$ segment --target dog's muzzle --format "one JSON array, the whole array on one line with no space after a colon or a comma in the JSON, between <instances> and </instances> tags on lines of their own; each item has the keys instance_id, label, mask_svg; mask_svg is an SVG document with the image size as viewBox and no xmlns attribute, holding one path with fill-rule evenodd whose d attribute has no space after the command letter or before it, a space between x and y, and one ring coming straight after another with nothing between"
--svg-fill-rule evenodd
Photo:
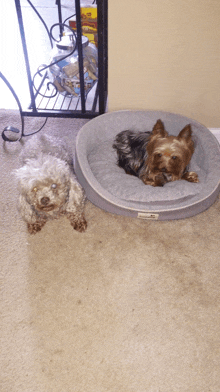
<instances>
[{"instance_id":1,"label":"dog's muzzle","mask_svg":"<svg viewBox=\"0 0 220 392\"><path fill-rule=\"evenodd\" d=\"M42 197L40 201L43 206L47 206L48 205L50 201L49 197L43 197L43 199Z\"/></svg>"},{"instance_id":2,"label":"dog's muzzle","mask_svg":"<svg viewBox=\"0 0 220 392\"><path fill-rule=\"evenodd\" d=\"M172 180L172 174L165 172L162 173L167 182L171 182Z\"/></svg>"},{"instance_id":3,"label":"dog's muzzle","mask_svg":"<svg viewBox=\"0 0 220 392\"><path fill-rule=\"evenodd\" d=\"M38 206L39 210L41 210L47 212L52 211L55 207L55 205L54 204L50 204L50 202L51 202L49 197L42 197L40 200L40 205Z\"/></svg>"}]
</instances>

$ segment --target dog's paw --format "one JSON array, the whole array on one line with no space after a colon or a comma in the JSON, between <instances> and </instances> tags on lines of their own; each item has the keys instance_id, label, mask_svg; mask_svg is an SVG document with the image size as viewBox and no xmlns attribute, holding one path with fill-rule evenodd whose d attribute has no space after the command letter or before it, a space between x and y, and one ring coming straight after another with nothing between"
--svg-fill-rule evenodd
<instances>
[{"instance_id":1,"label":"dog's paw","mask_svg":"<svg viewBox=\"0 0 220 392\"><path fill-rule=\"evenodd\" d=\"M30 234L35 234L40 231L45 224L47 222L42 221L40 222L36 222L32 224L27 223L28 231Z\"/></svg>"},{"instance_id":2,"label":"dog's paw","mask_svg":"<svg viewBox=\"0 0 220 392\"><path fill-rule=\"evenodd\" d=\"M187 172L183 175L182 179L186 180L186 181L194 183L198 183L199 182L198 175L197 173L193 172Z\"/></svg>"},{"instance_id":3,"label":"dog's paw","mask_svg":"<svg viewBox=\"0 0 220 392\"><path fill-rule=\"evenodd\" d=\"M69 220L71 225L75 230L79 232L83 232L85 231L87 227L87 223L85 218L83 214L78 215L78 216L73 213L68 213L67 216L68 220Z\"/></svg>"},{"instance_id":4,"label":"dog's paw","mask_svg":"<svg viewBox=\"0 0 220 392\"><path fill-rule=\"evenodd\" d=\"M154 185L154 181L153 180L148 178L149 177L142 177L141 179L145 185L150 185L154 186L153 183Z\"/></svg>"},{"instance_id":5,"label":"dog's paw","mask_svg":"<svg viewBox=\"0 0 220 392\"><path fill-rule=\"evenodd\" d=\"M154 179L154 185L152 186L158 186L162 187L163 186L168 182L170 182L172 177L168 174L164 173L160 173L156 175Z\"/></svg>"},{"instance_id":6,"label":"dog's paw","mask_svg":"<svg viewBox=\"0 0 220 392\"><path fill-rule=\"evenodd\" d=\"M153 178L146 176L145 178L144 176L141 178L145 185L150 185L155 187L159 186L161 187L165 185L166 183L170 181L165 174L166 173L159 173L155 175L151 177Z\"/></svg>"},{"instance_id":7,"label":"dog's paw","mask_svg":"<svg viewBox=\"0 0 220 392\"><path fill-rule=\"evenodd\" d=\"M71 224L75 230L81 233L85 231L87 227L87 223L84 217L83 219L82 219L78 221L72 221Z\"/></svg>"}]
</instances>

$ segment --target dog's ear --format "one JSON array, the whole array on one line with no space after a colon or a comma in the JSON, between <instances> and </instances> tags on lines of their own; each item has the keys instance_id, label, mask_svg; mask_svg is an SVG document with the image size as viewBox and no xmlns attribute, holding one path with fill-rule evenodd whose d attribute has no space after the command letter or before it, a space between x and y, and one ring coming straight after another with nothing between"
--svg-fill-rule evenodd
<instances>
[{"instance_id":1,"label":"dog's ear","mask_svg":"<svg viewBox=\"0 0 220 392\"><path fill-rule=\"evenodd\" d=\"M77 207L78 208L83 204L85 197L85 196L84 192L82 188L73 176L72 177L71 175L70 180L69 197L66 208L66 211L71 213L75 213Z\"/></svg>"},{"instance_id":2,"label":"dog's ear","mask_svg":"<svg viewBox=\"0 0 220 392\"><path fill-rule=\"evenodd\" d=\"M185 126L180 132L178 136L179 141L181 139L185 139L186 141L190 141L188 140L191 139L192 134L191 125L189 124Z\"/></svg>"},{"instance_id":3,"label":"dog's ear","mask_svg":"<svg viewBox=\"0 0 220 392\"><path fill-rule=\"evenodd\" d=\"M162 122L159 118L153 128L152 133L154 136L161 137L167 137L168 135L168 134L165 129L164 126L163 122Z\"/></svg>"},{"instance_id":4,"label":"dog's ear","mask_svg":"<svg viewBox=\"0 0 220 392\"><path fill-rule=\"evenodd\" d=\"M37 220L37 216L34 209L32 207L27 201L25 196L24 195L20 195L19 197L19 201L18 208L21 214L21 215L26 222L30 224L34 224Z\"/></svg>"}]
</instances>

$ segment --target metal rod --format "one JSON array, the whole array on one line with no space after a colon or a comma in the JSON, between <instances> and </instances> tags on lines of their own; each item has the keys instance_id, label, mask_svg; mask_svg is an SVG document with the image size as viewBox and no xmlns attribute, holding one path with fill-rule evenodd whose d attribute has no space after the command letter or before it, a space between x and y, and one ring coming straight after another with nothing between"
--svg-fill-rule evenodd
<instances>
[{"instance_id":1,"label":"metal rod","mask_svg":"<svg viewBox=\"0 0 220 392\"><path fill-rule=\"evenodd\" d=\"M97 103L99 94L98 89L98 83L96 86L95 92L95 96L93 101L92 112L95 112L96 110Z\"/></svg>"},{"instance_id":2,"label":"metal rod","mask_svg":"<svg viewBox=\"0 0 220 392\"><path fill-rule=\"evenodd\" d=\"M63 33L62 19L62 15L61 2L60 0L56 0L56 2L58 13L58 18L60 26L59 25L60 31L60 38L62 37Z\"/></svg>"},{"instance_id":3,"label":"metal rod","mask_svg":"<svg viewBox=\"0 0 220 392\"><path fill-rule=\"evenodd\" d=\"M107 78L107 69L106 65L107 61L107 0L97 1L97 10L98 16L97 14L98 21L97 19L98 31L98 80L99 102L99 113L102 114L105 112L106 104L106 93L107 87L105 81Z\"/></svg>"},{"instance_id":4,"label":"metal rod","mask_svg":"<svg viewBox=\"0 0 220 392\"><path fill-rule=\"evenodd\" d=\"M39 109L37 113L37 117L54 117L73 118L78 118L91 119L98 116L100 114L97 112L87 111L84 113L83 114L81 110L76 110L74 111L74 115L73 117L73 112L71 109L70 111L66 110L53 110ZM33 111L24 111L22 112L23 116L32 117L36 117L36 113L33 113Z\"/></svg>"},{"instance_id":5,"label":"metal rod","mask_svg":"<svg viewBox=\"0 0 220 392\"><path fill-rule=\"evenodd\" d=\"M97 16L98 36L98 82L99 102L99 112L100 114L104 113L104 96L103 91L104 87L103 78L104 80L103 65L102 67L104 54L103 37L103 4L101 4L98 0L97 9Z\"/></svg>"},{"instance_id":6,"label":"metal rod","mask_svg":"<svg viewBox=\"0 0 220 392\"><path fill-rule=\"evenodd\" d=\"M82 41L82 37L81 20L80 1L81 0L75 0L76 15L77 35L78 55L79 66L80 82L81 103L81 107L82 113L85 113L85 95L84 82L83 63Z\"/></svg>"},{"instance_id":7,"label":"metal rod","mask_svg":"<svg viewBox=\"0 0 220 392\"><path fill-rule=\"evenodd\" d=\"M19 108L20 115L21 119L21 123L22 127L21 134L20 138L16 140L10 139L5 135L5 132L9 131L15 133L20 133L20 132L17 128L9 126L4 129L2 133L2 137L4 141L8 141L11 142L15 141L20 140L23 135L24 137L24 119L22 113L22 108L19 100L14 90L8 81L0 71L0 76L7 86L13 95L16 101Z\"/></svg>"},{"instance_id":8,"label":"metal rod","mask_svg":"<svg viewBox=\"0 0 220 392\"><path fill-rule=\"evenodd\" d=\"M27 76L28 78L29 89L31 98L31 105L34 111L36 112L36 109L35 100L32 82L30 67L27 49L26 41L25 37L24 28L21 10L20 1L21 0L15 0L16 9L17 13L18 20L19 22L19 26L22 43L25 60Z\"/></svg>"},{"instance_id":9,"label":"metal rod","mask_svg":"<svg viewBox=\"0 0 220 392\"><path fill-rule=\"evenodd\" d=\"M104 17L104 23L103 27L104 35L104 57L103 61L104 75L104 83L105 101L105 111L106 109L107 104L108 86L108 0L103 0L104 4L103 3Z\"/></svg>"}]
</instances>

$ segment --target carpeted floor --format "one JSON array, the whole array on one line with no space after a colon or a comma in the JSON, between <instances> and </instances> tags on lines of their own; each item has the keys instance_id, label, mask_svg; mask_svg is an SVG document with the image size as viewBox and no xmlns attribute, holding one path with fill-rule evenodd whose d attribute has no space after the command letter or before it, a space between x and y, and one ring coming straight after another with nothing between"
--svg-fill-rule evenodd
<instances>
[{"instance_id":1,"label":"carpeted floor","mask_svg":"<svg viewBox=\"0 0 220 392\"><path fill-rule=\"evenodd\" d=\"M1 185L1 311L0 392L220 392L220 384L220 200L202 214L185 220L161 222L149 222L110 214L86 202L87 231L83 234L74 231L66 219L48 222L41 232L33 236L28 234L16 208L18 193L11 171L18 167L18 155L23 143L6 143L0 142ZM87 120L68 119L49 119L42 132L64 137L73 149L76 133ZM20 126L18 112L0 110L0 131L7 125ZM26 130L35 131L42 123L42 119L25 118Z\"/></svg>"}]
</instances>

